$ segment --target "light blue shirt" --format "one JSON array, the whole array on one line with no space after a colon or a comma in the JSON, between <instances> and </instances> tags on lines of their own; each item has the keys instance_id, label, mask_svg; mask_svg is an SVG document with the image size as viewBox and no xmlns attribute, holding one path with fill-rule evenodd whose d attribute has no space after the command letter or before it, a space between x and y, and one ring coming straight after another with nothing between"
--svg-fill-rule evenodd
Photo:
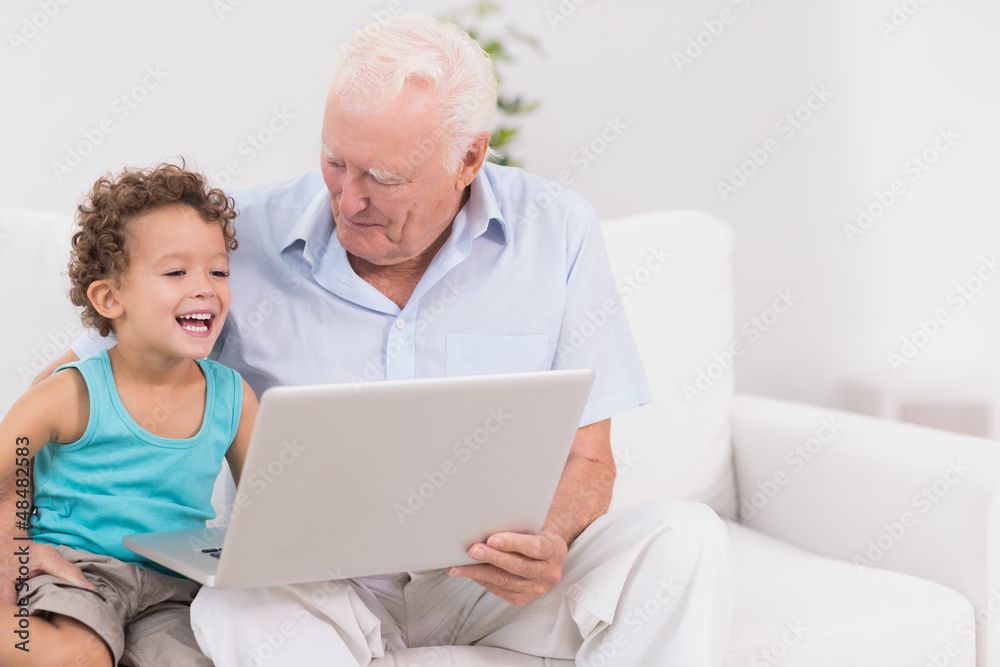
<instances>
[{"instance_id":1,"label":"light blue shirt","mask_svg":"<svg viewBox=\"0 0 1000 667\"><path fill-rule=\"evenodd\" d=\"M596 380L581 425L597 422L651 401L651 395L618 295L595 212L579 195L518 169L486 164L472 183L468 201L455 218L450 235L425 272L403 309L355 274L336 235L328 191L318 171L290 181L248 188L234 193L240 211L236 222L239 247L231 258L232 306L211 358L239 371L258 395L271 386L589 367L596 371ZM74 347L78 355L91 349L80 339Z\"/></svg>"}]
</instances>

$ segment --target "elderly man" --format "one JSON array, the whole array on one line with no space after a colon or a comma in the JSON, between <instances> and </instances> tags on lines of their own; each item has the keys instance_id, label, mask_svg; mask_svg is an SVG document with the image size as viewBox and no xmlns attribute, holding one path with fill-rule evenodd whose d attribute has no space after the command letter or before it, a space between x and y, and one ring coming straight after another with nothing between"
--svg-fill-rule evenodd
<instances>
[{"instance_id":1,"label":"elderly man","mask_svg":"<svg viewBox=\"0 0 1000 667\"><path fill-rule=\"evenodd\" d=\"M212 356L240 371L258 393L271 385L387 379L577 367L594 367L598 377L543 529L538 535L500 533L469 549L477 565L352 580L239 591L202 590L192 608L192 621L203 651L218 664L362 665L392 649L416 646L466 644L501 647L532 655L576 660L578 665L720 665L728 636L733 577L728 541L722 524L707 507L686 503L648 503L607 515L615 474L610 444L610 418L651 399L617 294L593 209L579 197L518 170L485 163L497 87L490 58L457 27L421 17L397 17L387 24L355 35L345 47L327 100L322 133L321 173L237 192L239 249L232 258L232 312ZM597 309L607 317L585 342L569 336Z\"/></svg>"}]
</instances>

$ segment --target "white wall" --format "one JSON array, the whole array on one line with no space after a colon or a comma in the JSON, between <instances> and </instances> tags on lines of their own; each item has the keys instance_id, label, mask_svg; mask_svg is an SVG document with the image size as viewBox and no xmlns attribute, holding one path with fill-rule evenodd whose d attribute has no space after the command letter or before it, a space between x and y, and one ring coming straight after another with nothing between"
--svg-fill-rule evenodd
<instances>
[{"instance_id":1,"label":"white wall","mask_svg":"<svg viewBox=\"0 0 1000 667\"><path fill-rule=\"evenodd\" d=\"M524 51L519 62L502 70L512 89L544 100L540 111L526 118L515 152L529 170L554 179L565 172L606 218L658 208L701 208L731 221L737 233L737 321L740 328L771 305L778 290L791 291L794 305L758 338L736 331L747 350L737 361L738 389L836 405L842 384L849 376L879 374L905 379L964 371L1000 373L1000 279L989 282L960 310L954 289L1000 249L997 200L1000 99L1000 50L993 30L1000 20L1000 6L988 0L845 0L837 4L783 0L647 1L548 0L508 2L505 17L542 40L545 55ZM129 165L147 165L181 153L231 187L290 176L315 167L326 72L340 41L379 13L397 9L436 14L461 3L413 0L344 3L184 0L155 6L119 1L10 0L0 10L0 85L6 94L0 117L5 159L0 167L0 204L70 212L97 175ZM894 373L886 357L939 310L948 320L914 358ZM884 215L851 242L843 229L897 179L900 193ZM777 148L743 185L723 199L717 187L738 165L766 147ZM936 135L950 128L954 143L915 181L908 160L934 145ZM814 89L830 93L794 132L778 121L808 101ZM610 120L616 136L592 162L579 149L600 137ZM79 142L97 144L68 170L54 169ZM678 68L674 53L686 51L689 38L707 44L692 62ZM908 18L897 31L883 34L894 13ZM244 141L257 134L271 142L256 152ZM228 162L240 173L225 174Z\"/></svg>"}]
</instances>

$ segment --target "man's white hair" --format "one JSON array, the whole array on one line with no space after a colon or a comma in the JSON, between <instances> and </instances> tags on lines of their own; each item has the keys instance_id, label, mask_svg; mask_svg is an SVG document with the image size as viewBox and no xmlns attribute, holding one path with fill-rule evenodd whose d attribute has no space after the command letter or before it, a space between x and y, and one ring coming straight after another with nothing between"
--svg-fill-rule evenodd
<instances>
[{"instance_id":1,"label":"man's white hair","mask_svg":"<svg viewBox=\"0 0 1000 667\"><path fill-rule=\"evenodd\" d=\"M497 81L492 59L471 37L456 25L417 15L398 15L385 22L373 23L355 33L343 46L334 67L330 96L346 107L361 110L396 99L406 83L426 86L428 99L437 106L439 123L433 136L425 139L409 156L418 161L442 146L446 169L456 169L478 133L489 132L496 106Z\"/></svg>"}]
</instances>

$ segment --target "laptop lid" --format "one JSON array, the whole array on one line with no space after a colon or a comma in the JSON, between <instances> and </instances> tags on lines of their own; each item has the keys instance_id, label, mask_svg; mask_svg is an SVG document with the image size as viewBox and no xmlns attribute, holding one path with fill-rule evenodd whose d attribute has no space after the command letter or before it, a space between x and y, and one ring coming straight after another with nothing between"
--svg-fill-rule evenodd
<instances>
[{"instance_id":1,"label":"laptop lid","mask_svg":"<svg viewBox=\"0 0 1000 667\"><path fill-rule=\"evenodd\" d=\"M216 574L191 578L223 588L244 588L439 568L475 562L467 556L468 547L497 531L538 532L542 526L586 404L595 374L588 369L270 388L263 395L220 557L194 556ZM126 546L178 572L176 553L160 559L165 535L157 537L128 536ZM187 534L180 550L194 553L215 545Z\"/></svg>"}]
</instances>

